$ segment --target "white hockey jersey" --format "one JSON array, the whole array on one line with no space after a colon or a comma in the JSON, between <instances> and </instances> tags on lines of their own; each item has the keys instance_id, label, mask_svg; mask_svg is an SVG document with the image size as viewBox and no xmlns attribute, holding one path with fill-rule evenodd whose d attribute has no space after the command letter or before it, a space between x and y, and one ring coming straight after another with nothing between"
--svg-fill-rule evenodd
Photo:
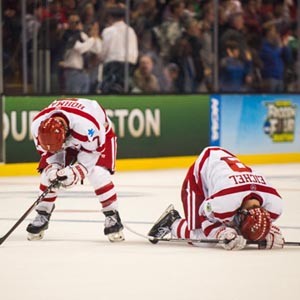
<instances>
[{"instance_id":1,"label":"white hockey jersey","mask_svg":"<svg viewBox=\"0 0 300 300\"><path fill-rule=\"evenodd\" d=\"M187 194L186 205L188 214L187 219L190 229L200 228L194 224L201 225L203 231L207 236L214 229L218 227L222 224L231 224L235 216L245 200L255 198L260 202L261 206L269 212L272 220L277 219L282 212L283 201L277 191L271 186L263 175L255 172L249 167L240 162L236 156L224 149L217 147L207 147L202 152L196 161L193 167L193 172L189 175L196 184L198 191L192 189ZM197 203L192 201L198 197L200 193L202 200Z\"/></svg>"},{"instance_id":2,"label":"white hockey jersey","mask_svg":"<svg viewBox=\"0 0 300 300\"><path fill-rule=\"evenodd\" d=\"M105 146L107 133L112 132L112 126L111 122L107 116L105 110L99 105L97 101L93 100L77 98L67 98L63 99L59 99L54 101L47 107L40 112L34 119L31 128L32 133L36 147L42 156L47 157L48 163L53 163L60 154L59 152L52 155L43 150L38 141L38 129L41 122L46 119L56 114L61 114L68 120L69 126L69 132L62 150L69 148L73 149L79 152L100 154L104 150ZM88 159L83 163L88 168Z\"/></svg>"}]
</instances>

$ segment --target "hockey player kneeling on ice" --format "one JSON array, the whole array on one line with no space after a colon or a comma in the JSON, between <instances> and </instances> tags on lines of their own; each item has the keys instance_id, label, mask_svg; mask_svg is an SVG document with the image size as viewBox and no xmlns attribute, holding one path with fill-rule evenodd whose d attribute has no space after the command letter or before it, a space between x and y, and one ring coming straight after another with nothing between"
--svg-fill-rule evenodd
<instances>
[{"instance_id":1,"label":"hockey player kneeling on ice","mask_svg":"<svg viewBox=\"0 0 300 300\"><path fill-rule=\"evenodd\" d=\"M218 147L207 147L201 153L196 161L189 169L182 186L181 197L184 213L183 219L173 205L169 206L149 231L150 242L157 243L161 239L169 235L173 238L187 239L191 243L198 246L208 246L212 244L199 243L195 240L206 239L215 239L222 240L221 246L227 250L240 250L247 246L247 241L257 242L258 249L265 249L284 248L284 238L279 228L272 223L282 214L283 201L277 191L269 184L264 176L255 172L249 167L245 165L234 155L225 149Z\"/></svg>"},{"instance_id":2,"label":"hockey player kneeling on ice","mask_svg":"<svg viewBox=\"0 0 300 300\"><path fill-rule=\"evenodd\" d=\"M56 100L38 114L34 119L31 127L35 145L41 157L38 168L41 174L40 187L40 195L44 192L51 183L58 181L58 185L50 191L36 207L37 215L33 221L27 226L28 240L37 240L43 238L44 232L48 228L51 215L54 210L57 193L59 188L70 188L81 182L86 178L89 180L100 203L105 218L104 233L111 242L124 241L123 227L118 210L117 195L111 177L114 171L116 156L116 137L111 122L103 108L94 100L70 98Z\"/></svg>"}]
</instances>

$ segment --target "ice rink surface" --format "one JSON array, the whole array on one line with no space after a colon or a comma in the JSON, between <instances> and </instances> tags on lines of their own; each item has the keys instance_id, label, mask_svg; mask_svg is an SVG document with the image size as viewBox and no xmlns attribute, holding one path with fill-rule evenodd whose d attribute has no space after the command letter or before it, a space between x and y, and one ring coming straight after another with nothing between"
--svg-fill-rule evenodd
<instances>
[{"instance_id":1,"label":"ice rink surface","mask_svg":"<svg viewBox=\"0 0 300 300\"><path fill-rule=\"evenodd\" d=\"M258 250L250 247L241 251L226 251L221 248L200 248L187 245L162 242L154 246L143 238L125 230L126 241L121 243L109 243L103 233L103 217L98 203L89 184L61 192L48 230L43 240L33 242L27 241L25 228L35 215L34 211L0 247L0 300L152 300L281 300L285 299L294 300L300 299L300 247L289 247L279 250ZM124 223L132 229L145 235L153 223L171 202L182 213L180 198L181 185L186 173L184 169L172 170L133 172L119 172L113 177L119 196L119 210ZM300 241L300 165L294 164L281 165L253 166L255 170L262 171L281 194L285 202L283 214L276 224L281 227L287 241ZM4 235L37 198L38 177L0 177L0 236Z\"/></svg>"}]
</instances>

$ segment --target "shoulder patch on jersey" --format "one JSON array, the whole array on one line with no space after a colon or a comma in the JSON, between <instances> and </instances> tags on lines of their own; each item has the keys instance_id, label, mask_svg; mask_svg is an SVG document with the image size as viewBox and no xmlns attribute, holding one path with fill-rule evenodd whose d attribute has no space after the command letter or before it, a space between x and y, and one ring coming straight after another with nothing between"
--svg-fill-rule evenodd
<instances>
[{"instance_id":1,"label":"shoulder patch on jersey","mask_svg":"<svg viewBox=\"0 0 300 300\"><path fill-rule=\"evenodd\" d=\"M207 202L203 204L203 209L202 213L209 221L214 223L215 221L214 215L211 203Z\"/></svg>"},{"instance_id":2,"label":"shoulder patch on jersey","mask_svg":"<svg viewBox=\"0 0 300 300\"><path fill-rule=\"evenodd\" d=\"M212 212L212 208L210 203L209 202L205 204L205 212L210 213Z\"/></svg>"},{"instance_id":3,"label":"shoulder patch on jersey","mask_svg":"<svg viewBox=\"0 0 300 300\"><path fill-rule=\"evenodd\" d=\"M88 129L88 136L93 137L93 136L95 132L95 130L93 129Z\"/></svg>"}]
</instances>

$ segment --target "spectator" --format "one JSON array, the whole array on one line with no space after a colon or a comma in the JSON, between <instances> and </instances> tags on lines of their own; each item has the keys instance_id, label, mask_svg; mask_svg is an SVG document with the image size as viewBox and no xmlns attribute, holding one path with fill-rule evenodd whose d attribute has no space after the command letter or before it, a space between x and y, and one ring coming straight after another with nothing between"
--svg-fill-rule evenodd
<instances>
[{"instance_id":1,"label":"spectator","mask_svg":"<svg viewBox=\"0 0 300 300\"><path fill-rule=\"evenodd\" d=\"M300 70L299 65L298 55L299 47L299 41L298 34L299 30L296 22L294 22L291 27L291 30L287 38L288 40L288 46L291 50L293 63L288 66L288 69L285 76L286 86L288 92L297 92L298 82L297 70Z\"/></svg>"},{"instance_id":2,"label":"spectator","mask_svg":"<svg viewBox=\"0 0 300 300\"><path fill-rule=\"evenodd\" d=\"M83 11L81 15L81 19L83 24L83 28L84 32L87 32L92 25L93 25L97 18L96 19L95 11L94 7L92 3L88 2L89 3L86 3L83 9Z\"/></svg>"},{"instance_id":3,"label":"spectator","mask_svg":"<svg viewBox=\"0 0 300 300\"><path fill-rule=\"evenodd\" d=\"M261 71L262 79L262 92L284 92L284 73L285 63L291 63L292 59L291 49L287 46L288 42L287 38L281 40L278 32L276 28L273 24L266 24L264 38L260 52L260 57L263 63L263 66Z\"/></svg>"},{"instance_id":4,"label":"spectator","mask_svg":"<svg viewBox=\"0 0 300 300\"><path fill-rule=\"evenodd\" d=\"M160 17L157 2L156 0L145 0L141 1L136 1L135 5L131 14L131 23L135 30L140 41L140 39L142 39L145 32L149 32L153 29L152 28L159 25L161 21L159 18Z\"/></svg>"},{"instance_id":5,"label":"spectator","mask_svg":"<svg viewBox=\"0 0 300 300\"><path fill-rule=\"evenodd\" d=\"M75 0L62 0L62 7L64 8L64 12L68 17L72 14L77 11L77 1Z\"/></svg>"},{"instance_id":6,"label":"spectator","mask_svg":"<svg viewBox=\"0 0 300 300\"><path fill-rule=\"evenodd\" d=\"M13 2L8 5L3 7L3 28L2 26L3 34L3 39L6 43L3 43L3 52L6 59L4 62L4 65L8 75L9 80L16 81L20 81L21 71L21 49L20 45L21 33L21 26L20 13L17 9L17 4Z\"/></svg>"},{"instance_id":7,"label":"spectator","mask_svg":"<svg viewBox=\"0 0 300 300\"><path fill-rule=\"evenodd\" d=\"M228 41L226 48L227 56L222 59L220 63L220 92L245 92L247 84L251 84L251 73L250 75L251 67L251 57L249 52L247 52L247 58L244 62L240 57L240 51L239 47L237 43L233 41Z\"/></svg>"},{"instance_id":8,"label":"spectator","mask_svg":"<svg viewBox=\"0 0 300 300\"><path fill-rule=\"evenodd\" d=\"M92 93L100 93L100 86L102 81L103 69L103 65L100 58L102 46L102 40L100 39L99 24L96 20L87 29L87 33L89 37L95 36L99 37L96 50L92 49L88 52L85 55L85 62L86 70L89 76L90 87L89 92Z\"/></svg>"},{"instance_id":9,"label":"spectator","mask_svg":"<svg viewBox=\"0 0 300 300\"><path fill-rule=\"evenodd\" d=\"M215 59L215 48L213 44L214 14L214 2L210 0L200 1L187 0L183 1L177 0L158 1L154 0L134 0L130 8L130 26L134 33L136 41L132 42L133 38L129 36L129 80L125 82L130 85L138 55L146 54L151 56L153 61L153 74L157 77L161 91L168 89L164 85L164 77L169 63L173 62L177 64L180 70L176 85L182 93L194 90L192 80L184 82L188 77L182 77L182 65L184 61L189 61L192 78L197 77L199 72L204 73L199 86L197 78L196 91L205 92L213 92L214 68L221 62ZM71 15L81 14L83 23L83 30L86 34L96 19L101 26L100 31L109 38L113 36L112 31L116 31L120 36L120 23L113 21L114 15L123 15L121 19L125 29L124 12L119 10L124 6L124 0L54 0L50 1L28 0L26 4L27 20L27 46L28 78L30 84L31 78L31 69L33 53L31 45L33 29L39 27L38 40L38 46L40 50L50 50L51 66L51 92L66 92L57 86L63 82L62 75L66 70L57 68L58 61L65 60L61 57L66 54L64 49L66 42L61 40L64 31L69 32L69 24L67 20ZM217 47L220 59L227 56L226 45L228 41L236 41L240 47L240 55L243 65L247 64L246 54L247 50L251 51L253 70L253 76L252 91L261 91L261 77L262 63L260 57L260 51L262 39L263 24L267 22L275 26L280 36L285 40L286 34L290 32L292 22L296 22L297 2L292 0L269 1L251 0L244 1L238 0L224 0L219 3L218 29L219 41ZM3 38L4 84L7 89L9 83L19 84L22 88L22 60L21 13L20 0L5 0L3 4ZM105 84L101 86L105 92L124 92L124 79L127 68L125 61L125 41L121 38L117 43L117 47L105 45L114 43L106 39L100 59L106 66ZM200 60L203 66L198 69L198 64L194 62L197 47L193 44L187 47L192 49L183 49L185 43L190 44L190 40L185 40L189 34L187 26L192 18L200 22L201 33L200 37L194 38L200 46ZM91 52L93 47L80 55L94 79L99 65L99 58L97 54ZM290 80L295 81L299 69L294 62L298 60L295 54L291 62L283 58L284 80ZM46 85L45 78L41 75L37 86L42 87ZM287 83L284 87L291 91L296 88ZM47 57L38 55L43 64ZM186 55L187 51L189 59L177 55ZM96 83L93 79L93 91ZM175 43L180 48L174 49ZM109 13L109 19L105 16ZM16 92L15 87L12 91Z\"/></svg>"},{"instance_id":10,"label":"spectator","mask_svg":"<svg viewBox=\"0 0 300 300\"><path fill-rule=\"evenodd\" d=\"M153 73L153 62L151 57L147 55L144 55L140 57L139 61L139 65L137 69L135 71L133 77L133 92L143 92L150 93L159 92L160 90L158 80L154 74Z\"/></svg>"},{"instance_id":11,"label":"spectator","mask_svg":"<svg viewBox=\"0 0 300 300\"><path fill-rule=\"evenodd\" d=\"M200 52L201 58L203 65L204 77L202 83L200 87L200 91L205 92L212 90L213 78L212 79L214 65L215 63L213 44L212 33L213 35L214 18L215 16L213 8L211 5L207 4L204 8L204 13L203 18L200 23L200 28L201 26L202 33L200 37L201 44L202 46Z\"/></svg>"},{"instance_id":12,"label":"spectator","mask_svg":"<svg viewBox=\"0 0 300 300\"><path fill-rule=\"evenodd\" d=\"M177 84L176 85L179 75L179 67L174 63L170 63L164 68L163 73L162 87L162 91L166 93L178 93L179 91Z\"/></svg>"},{"instance_id":13,"label":"spectator","mask_svg":"<svg viewBox=\"0 0 300 300\"><path fill-rule=\"evenodd\" d=\"M201 54L200 29L198 21L194 19L190 19L186 26L186 30L182 37L178 39L175 45L172 50L170 61L178 65L180 70L179 75L177 82L178 87L180 92L191 93L197 92L203 78L203 66L201 58Z\"/></svg>"},{"instance_id":14,"label":"spectator","mask_svg":"<svg viewBox=\"0 0 300 300\"><path fill-rule=\"evenodd\" d=\"M236 0L223 0L221 6L222 11L223 9L223 13L225 20L225 21L229 21L232 15L242 13L243 11L240 1Z\"/></svg>"},{"instance_id":15,"label":"spectator","mask_svg":"<svg viewBox=\"0 0 300 300\"><path fill-rule=\"evenodd\" d=\"M26 32L27 42L26 40L27 54L27 66L29 82L32 82L32 72L33 68L32 68L34 53L33 54L34 49L33 45L34 41L38 36L38 32L41 26L41 7L39 4L35 5L31 4L32 5L29 5L25 19Z\"/></svg>"},{"instance_id":16,"label":"spectator","mask_svg":"<svg viewBox=\"0 0 300 300\"><path fill-rule=\"evenodd\" d=\"M248 33L260 34L262 30L262 18L260 10L260 6L258 4L259 1L255 0L250 0L245 4L244 15L245 26L246 28Z\"/></svg>"},{"instance_id":17,"label":"spectator","mask_svg":"<svg viewBox=\"0 0 300 300\"><path fill-rule=\"evenodd\" d=\"M117 6L109 9L109 15L110 25L103 30L102 35L103 40L101 56L104 65L103 68L103 80L102 91L105 93L120 93L124 91L125 83L125 72L126 62L128 62L129 76L130 80L132 77L133 71L138 58L138 46L137 37L134 29L126 24L124 20L125 18L125 9Z\"/></svg>"},{"instance_id":18,"label":"spectator","mask_svg":"<svg viewBox=\"0 0 300 300\"><path fill-rule=\"evenodd\" d=\"M51 19L55 19L57 22L59 26L59 28L65 28L65 27L67 24L68 20L63 7L60 0L53 0L53 1L49 3L49 14Z\"/></svg>"},{"instance_id":19,"label":"spectator","mask_svg":"<svg viewBox=\"0 0 300 300\"><path fill-rule=\"evenodd\" d=\"M162 57L159 55L159 51L156 43L153 37L153 33L149 31L145 31L145 32L139 41L139 55L141 56L145 54L151 57L151 58L153 62L153 73L157 78L159 82L161 92L162 91L164 90L164 76L163 71L165 67Z\"/></svg>"},{"instance_id":20,"label":"spectator","mask_svg":"<svg viewBox=\"0 0 300 300\"><path fill-rule=\"evenodd\" d=\"M221 58L227 55L226 50L226 45L228 41L234 41L239 45L240 49L240 54L243 59L245 58L245 51L246 51L248 47L246 38L245 34L245 30L243 14L241 13L235 13L230 16L229 21L229 29L225 30L221 37L219 45L220 45Z\"/></svg>"},{"instance_id":21,"label":"spectator","mask_svg":"<svg viewBox=\"0 0 300 300\"><path fill-rule=\"evenodd\" d=\"M100 52L101 50L101 42L97 30L91 31L92 36L88 38L87 34L82 31L82 24L78 14L71 14L69 17L69 29L66 30L62 38L62 40L65 46L64 58L60 65L64 70L65 88L65 92L71 94L84 94L89 93L90 85L89 75L85 72L84 67L84 58L83 54L89 51Z\"/></svg>"},{"instance_id":22,"label":"spectator","mask_svg":"<svg viewBox=\"0 0 300 300\"><path fill-rule=\"evenodd\" d=\"M160 55L166 63L169 61L170 53L171 49L175 44L179 37L181 37L182 33L184 29L183 24L183 20L185 13L184 8L185 10L185 3L179 0L174 0L169 3L169 7L170 16L160 25L153 28L154 33L158 43L160 51Z\"/></svg>"}]
</instances>

